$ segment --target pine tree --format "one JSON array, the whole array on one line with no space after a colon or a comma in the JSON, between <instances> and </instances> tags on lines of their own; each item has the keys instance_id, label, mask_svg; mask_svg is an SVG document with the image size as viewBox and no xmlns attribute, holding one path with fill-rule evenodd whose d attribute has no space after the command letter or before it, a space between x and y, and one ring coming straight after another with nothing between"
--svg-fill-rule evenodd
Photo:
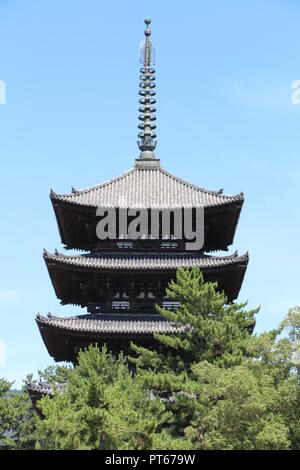
<instances>
[{"instance_id":1,"label":"pine tree","mask_svg":"<svg viewBox=\"0 0 300 470\"><path fill-rule=\"evenodd\" d=\"M167 290L168 297L180 303L179 309L172 311L157 306L157 311L178 328L178 333L170 335L155 334L155 339L161 347L152 350L132 344L132 348L136 355L129 358L137 366L137 377L145 389L151 390L154 396L164 399L166 407L171 413L172 418L165 424L174 427L175 433L182 432L191 420L195 410L191 381L193 377L193 365L205 361L221 368L229 368L243 363L247 354L247 345L255 324L255 315L259 309L249 311L245 310L246 304L228 304L225 294L217 290L217 283L204 283L202 272L196 267L191 270L178 269L176 281L171 281Z\"/></svg>"},{"instance_id":2,"label":"pine tree","mask_svg":"<svg viewBox=\"0 0 300 470\"><path fill-rule=\"evenodd\" d=\"M37 444L37 448L44 449L135 449L140 450L153 448L154 444L159 442L160 435L159 424L164 419L165 408L163 403L151 397L149 393L142 389L129 370L126 361L122 355L115 360L105 347L100 351L96 346L91 346L85 351L80 351L78 358L78 363L70 373L68 379L68 384L63 394L56 393L53 399L46 397L38 402L46 419L40 421L38 426L40 438Z\"/></svg>"},{"instance_id":3,"label":"pine tree","mask_svg":"<svg viewBox=\"0 0 300 470\"><path fill-rule=\"evenodd\" d=\"M0 449L7 449L12 445L13 441L11 434L11 424L14 419L14 411L9 400L11 387L13 383L8 381L4 379L0 379Z\"/></svg>"}]
</instances>

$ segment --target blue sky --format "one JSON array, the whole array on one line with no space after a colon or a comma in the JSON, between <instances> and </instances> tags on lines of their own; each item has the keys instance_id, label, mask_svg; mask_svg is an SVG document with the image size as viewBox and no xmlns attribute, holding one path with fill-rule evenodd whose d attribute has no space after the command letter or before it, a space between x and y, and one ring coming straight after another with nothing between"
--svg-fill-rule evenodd
<instances>
[{"instance_id":1,"label":"blue sky","mask_svg":"<svg viewBox=\"0 0 300 470\"><path fill-rule=\"evenodd\" d=\"M215 190L223 188L226 194L245 193L245 202L232 250L238 249L240 254L250 250L250 261L239 300L248 300L251 307L262 305L257 320L257 332L276 327L291 306L300 305L299 292L300 257L299 246L300 161L299 157L300 105L293 105L291 83L300 78L300 4L295 0L198 1L120 1L100 2L95 0L75 1L0 0L0 79L6 84L6 105L0 105L0 186L1 200L0 342L5 343L6 361L0 365L0 375L15 380L18 387L27 373L36 371L52 363L40 336L34 319L37 312L45 314L49 311L60 316L82 313L82 309L60 305L55 296L42 256L42 249L62 248L49 196L51 186L56 192L69 192L71 186L82 188L104 181L129 169L137 156L138 79L139 73L138 50L143 35L145 15L151 17L152 39L157 51L157 124L158 144L156 153L167 170L200 186Z\"/></svg>"}]
</instances>

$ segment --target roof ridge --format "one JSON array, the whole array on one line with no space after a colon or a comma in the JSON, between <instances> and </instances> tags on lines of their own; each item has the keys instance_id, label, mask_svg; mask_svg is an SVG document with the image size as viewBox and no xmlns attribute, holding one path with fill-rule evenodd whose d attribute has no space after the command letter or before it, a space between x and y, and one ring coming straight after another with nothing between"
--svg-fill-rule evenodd
<instances>
[{"instance_id":1,"label":"roof ridge","mask_svg":"<svg viewBox=\"0 0 300 470\"><path fill-rule=\"evenodd\" d=\"M65 321L79 320L98 321L118 321L122 320L129 321L150 321L149 319L156 321L169 321L164 317L157 313L111 313L113 312L94 314L88 313L80 315L76 315L67 317L62 317L54 315L49 312L47 316L37 314L36 319L41 321L48 322L52 320Z\"/></svg>"},{"instance_id":2,"label":"roof ridge","mask_svg":"<svg viewBox=\"0 0 300 470\"><path fill-rule=\"evenodd\" d=\"M51 188L50 194L50 198L53 194L53 198L62 196L63 197L71 196L75 194L76 195L82 194L96 190L100 188L108 185L115 182L116 181L125 177L129 174L133 172L135 169L135 167L133 167L128 170L117 176L96 185L88 187L84 189L80 190L77 189L72 186L71 191L71 193L58 193L54 192Z\"/></svg>"},{"instance_id":3,"label":"roof ridge","mask_svg":"<svg viewBox=\"0 0 300 470\"><path fill-rule=\"evenodd\" d=\"M223 188L217 191L210 190L199 186L189 182L178 176L173 174L164 168L162 167L158 168L158 170L159 170L168 176L187 186L194 189L199 190L208 194L216 195L224 198L231 197L229 198L235 197L237 198L238 196L243 197L243 192L241 192L235 195L224 195L223 192Z\"/></svg>"}]
</instances>

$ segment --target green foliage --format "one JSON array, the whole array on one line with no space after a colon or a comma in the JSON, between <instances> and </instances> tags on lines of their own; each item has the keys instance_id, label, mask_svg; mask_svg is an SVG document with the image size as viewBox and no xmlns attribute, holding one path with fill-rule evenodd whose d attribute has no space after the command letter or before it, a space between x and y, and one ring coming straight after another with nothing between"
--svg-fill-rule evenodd
<instances>
[{"instance_id":1,"label":"green foliage","mask_svg":"<svg viewBox=\"0 0 300 470\"><path fill-rule=\"evenodd\" d=\"M70 372L73 368L73 366L67 365L68 366L63 366L51 365L46 368L46 369L42 371L38 370L39 380L40 380L52 385L67 383L69 375ZM27 379L32 381L32 377L28 375Z\"/></svg>"},{"instance_id":2,"label":"green foliage","mask_svg":"<svg viewBox=\"0 0 300 470\"><path fill-rule=\"evenodd\" d=\"M246 304L228 304L225 295L216 290L216 284L203 282L202 274L196 268L190 271L178 270L176 282L170 282L168 290L169 297L180 302L180 308L174 312L158 308L159 313L179 327L175 335L155 335L157 346L154 351L133 345L133 354L129 359L136 367L136 374L132 374L124 356L114 359L105 347L100 351L94 345L79 353L78 364L73 368L48 367L39 377L51 384L68 383L63 393L56 392L54 398L45 397L37 403L46 418L42 420L34 413L27 392L16 394L11 392L11 383L0 379L0 447L14 449L105 449L110 450L175 449L275 449L300 449L300 307L292 308L278 329L257 336L252 334L257 310L246 311Z\"/></svg>"},{"instance_id":3,"label":"green foliage","mask_svg":"<svg viewBox=\"0 0 300 470\"><path fill-rule=\"evenodd\" d=\"M171 283L167 292L171 298L180 302L180 309L171 312L157 307L158 312L181 329L177 335L155 335L160 347L153 351L133 345L136 356L130 359L137 365L137 379L145 390L151 390L155 397L163 399L168 412L164 426L175 440L180 436L193 448L202 449L298 449L300 445L300 405L299 346L300 308L291 310L279 329L257 336L251 334L255 314L259 310L245 311L245 304L226 304L226 297L216 290L216 284L203 282L203 277L197 268L190 271L178 270L177 281ZM288 331L287 338L281 335Z\"/></svg>"},{"instance_id":4,"label":"green foliage","mask_svg":"<svg viewBox=\"0 0 300 470\"><path fill-rule=\"evenodd\" d=\"M157 311L183 330L175 335L156 335L155 337L164 348L161 352L157 351L153 352L133 345L134 351L138 353L138 358L131 357L131 360L140 368L151 366L152 370L171 370L176 372L189 370L192 363L206 360L224 367L228 367L242 363L245 352L245 345L255 324L254 314L259 310L245 311L246 304L226 304L227 300L223 292L217 292L217 283L204 283L203 276L199 269L196 267L191 270L178 269L176 281L171 281L167 293L171 299L181 302L178 310L174 311L167 310L157 306Z\"/></svg>"},{"instance_id":5,"label":"green foliage","mask_svg":"<svg viewBox=\"0 0 300 470\"><path fill-rule=\"evenodd\" d=\"M28 393L25 385L21 391L11 391L12 383L0 378L0 448L15 450L21 450L34 449L37 438L37 426L40 420L33 406ZM52 366L43 371L39 371L39 379L47 380L49 383L56 384L54 383L65 381L67 377L69 368L58 366ZM32 374L26 377L26 381L32 381Z\"/></svg>"},{"instance_id":6,"label":"green foliage","mask_svg":"<svg viewBox=\"0 0 300 470\"><path fill-rule=\"evenodd\" d=\"M13 383L7 381L3 379L0 379L0 448L9 448L12 442L12 438L10 436L10 432L11 424L9 424L13 421L14 415L13 410L11 406L8 406L8 398L9 392Z\"/></svg>"},{"instance_id":7,"label":"green foliage","mask_svg":"<svg viewBox=\"0 0 300 470\"><path fill-rule=\"evenodd\" d=\"M66 391L62 394L56 394L53 399L46 397L39 402L45 419L39 422L38 428L40 437L37 443L37 448L44 449L138 449L151 449L156 441L160 421L164 416L164 404L158 400L152 399L147 391L142 390L137 381L134 380L122 355L115 361L105 347L101 351L91 345L87 351L79 353L78 364L70 373Z\"/></svg>"},{"instance_id":8,"label":"green foliage","mask_svg":"<svg viewBox=\"0 0 300 470\"><path fill-rule=\"evenodd\" d=\"M203 449L243 449L247 450L262 449L287 449L292 448L291 436L289 428L290 423L283 412L278 401L283 392L276 389L272 376L265 371L259 371L257 367L252 368L252 363L236 366L226 369L204 362L195 365L193 369L196 379L193 385L196 398L195 412L189 425L185 430L186 437L191 440L196 448Z\"/></svg>"},{"instance_id":9,"label":"green foliage","mask_svg":"<svg viewBox=\"0 0 300 470\"><path fill-rule=\"evenodd\" d=\"M158 397L166 399L165 405L170 412L171 417L165 425L173 427L175 436L183 432L195 412L195 400L191 399L190 382L193 364L205 361L212 363L219 367L232 367L240 364L245 360L249 339L255 322L254 315L259 310L245 311L245 304L226 304L227 300L223 292L217 292L217 283L204 283L203 276L199 269L195 267L191 270L178 269L176 281L171 281L167 293L170 298L180 302L179 310L171 311L157 307L158 312L178 327L180 331L175 335L154 335L161 347L153 351L135 345L131 345L137 356L129 358L137 367L138 372L137 378L145 389L150 389Z\"/></svg>"},{"instance_id":10,"label":"green foliage","mask_svg":"<svg viewBox=\"0 0 300 470\"><path fill-rule=\"evenodd\" d=\"M21 392L11 391L11 386L14 384L8 382L3 379L0 379L0 448L9 449L29 449L34 447L35 439L35 426L38 419L32 405L27 392L23 389Z\"/></svg>"}]
</instances>

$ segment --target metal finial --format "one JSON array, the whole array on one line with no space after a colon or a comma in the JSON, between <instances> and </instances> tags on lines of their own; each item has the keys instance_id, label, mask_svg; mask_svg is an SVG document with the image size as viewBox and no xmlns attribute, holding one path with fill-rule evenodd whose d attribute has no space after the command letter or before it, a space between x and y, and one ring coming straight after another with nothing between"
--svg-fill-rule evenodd
<instances>
[{"instance_id":1,"label":"metal finial","mask_svg":"<svg viewBox=\"0 0 300 470\"><path fill-rule=\"evenodd\" d=\"M146 25L145 36L148 37L151 35L151 31L149 27L149 26L151 22L151 20L148 16L144 21Z\"/></svg>"},{"instance_id":2,"label":"metal finial","mask_svg":"<svg viewBox=\"0 0 300 470\"><path fill-rule=\"evenodd\" d=\"M154 67L155 63L155 51L151 41L150 40L151 31L149 27L151 21L149 17L144 20L146 25L145 36L145 40L141 43L140 50L140 60L142 67L140 70L140 89L139 93L140 97L139 103L141 105L139 109L140 113L139 117L140 123L138 127L141 131L138 135L138 146L141 151L140 159L155 159L154 150L156 146L156 141L154 141L156 135L154 131L156 128L155 120L156 121L155 113L156 109L154 105L156 104L155 95L155 71Z\"/></svg>"}]
</instances>

